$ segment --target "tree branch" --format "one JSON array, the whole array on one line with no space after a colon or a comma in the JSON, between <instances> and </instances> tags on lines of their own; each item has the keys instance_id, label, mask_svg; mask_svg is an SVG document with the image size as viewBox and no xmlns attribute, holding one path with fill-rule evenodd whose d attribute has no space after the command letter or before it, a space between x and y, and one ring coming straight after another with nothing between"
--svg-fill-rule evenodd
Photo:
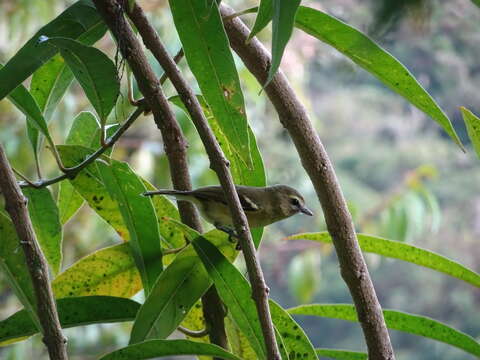
<instances>
[{"instance_id":1,"label":"tree branch","mask_svg":"<svg viewBox=\"0 0 480 360\"><path fill-rule=\"evenodd\" d=\"M268 359L280 359L268 302L268 294L269 290L265 282L262 270L258 260L246 217L243 210L229 170L229 162L225 157L211 129L200 105L192 89L184 79L176 65L161 42L155 30L149 23L139 6L135 5L130 17L141 34L146 47L150 50L162 67L177 91L182 101L185 105L205 147L212 169L216 172L227 199L231 214L234 220L236 232L239 236L246 263L249 276L252 287L252 296L255 301L266 345Z\"/></svg>"},{"instance_id":2,"label":"tree branch","mask_svg":"<svg viewBox=\"0 0 480 360\"><path fill-rule=\"evenodd\" d=\"M42 329L43 336L43 340L49 352L50 359L61 360L67 360L66 339L63 335L57 312L54 296L50 285L46 260L38 245L29 216L26 204L27 200L23 195L17 183L13 172L2 146L0 144L0 189L4 195L6 204L6 209L9 214L14 225L22 248L24 252L27 266L32 280L36 299L36 309Z\"/></svg>"},{"instance_id":3,"label":"tree branch","mask_svg":"<svg viewBox=\"0 0 480 360\"><path fill-rule=\"evenodd\" d=\"M340 265L342 277L349 287L364 334L368 348L368 355L370 360L386 359L393 360L394 356L389 336L378 300L362 254L359 247L351 217L330 160L318 136L309 119L305 109L296 96L284 75L280 71L265 89L266 93L277 111L280 121L289 133L301 158L302 164L311 179L324 212L328 230L331 234L338 257ZM236 18L225 23L225 28L229 37L231 45L243 61L246 66L261 84L265 83L271 61L268 52L259 41L253 39L247 44L249 30L240 19ZM221 12L223 17L229 16L234 12L228 6L222 5Z\"/></svg>"}]
</instances>

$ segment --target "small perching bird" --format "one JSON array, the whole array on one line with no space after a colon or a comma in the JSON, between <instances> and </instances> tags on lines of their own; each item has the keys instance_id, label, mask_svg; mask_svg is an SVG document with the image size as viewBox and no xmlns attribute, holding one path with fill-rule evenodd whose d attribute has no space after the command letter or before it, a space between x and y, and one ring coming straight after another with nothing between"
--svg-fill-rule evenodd
<instances>
[{"instance_id":1,"label":"small perching bird","mask_svg":"<svg viewBox=\"0 0 480 360\"><path fill-rule=\"evenodd\" d=\"M314 215L305 205L304 199L300 193L292 187L285 185L274 185L265 187L236 186L240 201L251 228L262 227L287 218L298 213L302 213L310 216ZM164 190L145 192L144 196L163 195L168 195L173 196L178 200L188 201L194 204L198 209L205 220L218 228L233 228L233 223L230 212L223 189L219 186L206 186L190 191Z\"/></svg>"}]
</instances>

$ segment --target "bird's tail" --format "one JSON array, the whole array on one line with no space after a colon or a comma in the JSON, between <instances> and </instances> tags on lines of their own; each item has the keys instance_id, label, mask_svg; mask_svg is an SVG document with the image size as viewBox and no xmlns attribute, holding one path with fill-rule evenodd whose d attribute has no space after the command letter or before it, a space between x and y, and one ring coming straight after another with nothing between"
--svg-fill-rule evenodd
<instances>
[{"instance_id":1,"label":"bird's tail","mask_svg":"<svg viewBox=\"0 0 480 360\"><path fill-rule=\"evenodd\" d=\"M178 196L179 195L190 195L191 192L189 191L172 190L166 189L159 189L161 190L152 191L148 191L143 193L142 195L145 196L164 195Z\"/></svg>"}]
</instances>

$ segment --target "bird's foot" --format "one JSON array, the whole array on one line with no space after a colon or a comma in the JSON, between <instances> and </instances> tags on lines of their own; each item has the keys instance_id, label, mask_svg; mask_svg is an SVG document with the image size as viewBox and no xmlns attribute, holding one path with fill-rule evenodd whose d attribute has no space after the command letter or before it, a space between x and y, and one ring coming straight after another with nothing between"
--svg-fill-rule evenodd
<instances>
[{"instance_id":1,"label":"bird's foot","mask_svg":"<svg viewBox=\"0 0 480 360\"><path fill-rule=\"evenodd\" d=\"M235 243L238 241L239 237L235 230L229 227L222 225L216 224L215 227L219 230L225 232L227 235L228 233L228 240L233 243Z\"/></svg>"}]
</instances>

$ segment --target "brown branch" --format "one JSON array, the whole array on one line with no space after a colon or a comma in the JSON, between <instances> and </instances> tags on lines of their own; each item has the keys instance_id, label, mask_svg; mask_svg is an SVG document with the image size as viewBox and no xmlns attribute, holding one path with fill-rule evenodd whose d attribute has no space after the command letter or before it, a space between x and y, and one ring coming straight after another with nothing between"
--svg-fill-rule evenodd
<instances>
[{"instance_id":1,"label":"brown branch","mask_svg":"<svg viewBox=\"0 0 480 360\"><path fill-rule=\"evenodd\" d=\"M15 227L20 243L25 255L26 262L32 281L34 289L36 301L36 309L42 329L43 336L43 340L49 352L50 359L61 360L67 359L66 339L63 335L57 312L54 296L50 285L46 260L38 245L29 216L26 204L27 200L23 195L17 183L13 172L2 146L0 144L0 189L5 196L6 209L10 216Z\"/></svg>"},{"instance_id":2,"label":"brown branch","mask_svg":"<svg viewBox=\"0 0 480 360\"><path fill-rule=\"evenodd\" d=\"M162 67L177 91L182 101L185 105L205 147L210 163L211 168L215 171L226 196L232 217L235 223L235 229L240 238L241 245L244 255L252 288L252 296L255 301L266 345L268 359L280 359L268 302L268 288L263 277L263 273L258 260L246 217L240 203L229 169L229 162L225 157L211 129L200 105L192 89L184 79L176 65L161 42L155 30L149 23L141 8L136 4L133 11L129 16L142 36L145 45L150 50Z\"/></svg>"},{"instance_id":3,"label":"brown branch","mask_svg":"<svg viewBox=\"0 0 480 360\"><path fill-rule=\"evenodd\" d=\"M276 109L282 124L288 131L296 147L303 165L313 184L323 209L328 230L332 237L339 261L342 277L349 287L364 334L368 349L369 360L388 359L394 359L393 351L379 302L377 297L362 254L359 247L351 217L330 160L304 108L289 85L287 79L280 71L265 89L267 95ZM232 47L237 53L251 73L256 77L260 84L265 84L270 64L270 55L260 42L255 39L246 44L249 30L240 19L236 18L224 23ZM222 16L229 16L234 12L227 6L221 5Z\"/></svg>"}]
</instances>

